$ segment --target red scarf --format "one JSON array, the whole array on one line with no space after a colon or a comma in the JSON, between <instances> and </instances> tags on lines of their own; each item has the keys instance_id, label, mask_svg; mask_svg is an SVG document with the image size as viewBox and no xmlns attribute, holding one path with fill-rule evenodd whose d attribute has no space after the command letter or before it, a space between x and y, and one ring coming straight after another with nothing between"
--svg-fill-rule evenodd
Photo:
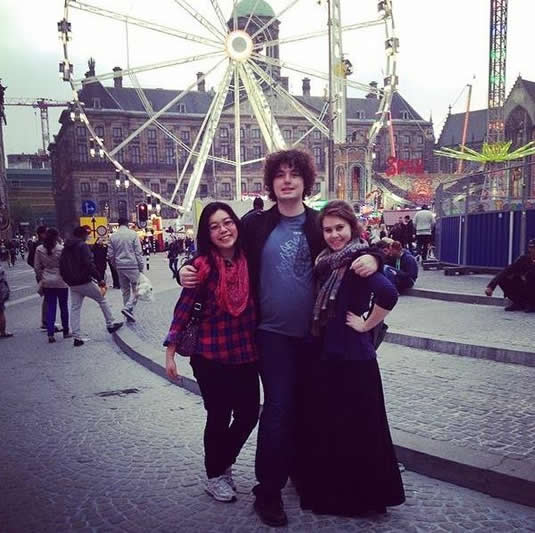
<instances>
[{"instance_id":1,"label":"red scarf","mask_svg":"<svg viewBox=\"0 0 535 533\"><path fill-rule=\"evenodd\" d=\"M216 301L219 307L235 317L239 316L246 308L249 298L249 279L247 263L241 250L230 266L219 253L212 253L211 256L215 263L218 274L218 281L215 293ZM194 265L198 270L201 283L205 281L210 273L211 269L207 256L200 256L194 260Z\"/></svg>"}]
</instances>

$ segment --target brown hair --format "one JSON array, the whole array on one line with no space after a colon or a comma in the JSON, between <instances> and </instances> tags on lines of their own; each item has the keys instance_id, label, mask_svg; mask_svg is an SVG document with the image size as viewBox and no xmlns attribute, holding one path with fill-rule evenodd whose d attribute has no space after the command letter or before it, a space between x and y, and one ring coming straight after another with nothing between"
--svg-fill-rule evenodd
<instances>
[{"instance_id":1,"label":"brown hair","mask_svg":"<svg viewBox=\"0 0 535 533\"><path fill-rule=\"evenodd\" d=\"M320 226L323 230L323 221L326 216L332 216L341 218L348 222L351 228L352 238L360 237L362 233L362 229L359 223L352 207L347 202L340 200L332 200L325 205L320 212L319 219Z\"/></svg>"},{"instance_id":2,"label":"brown hair","mask_svg":"<svg viewBox=\"0 0 535 533\"><path fill-rule=\"evenodd\" d=\"M402 246L400 242L398 241L393 241L391 244L391 249L393 250L400 251L402 248Z\"/></svg>"},{"instance_id":3,"label":"brown hair","mask_svg":"<svg viewBox=\"0 0 535 533\"><path fill-rule=\"evenodd\" d=\"M311 194L316 175L316 170L313 159L310 154L301 150L293 149L277 151L270 154L266 157L264 169L264 185L268 192L271 200L276 202L277 200L273 190L273 182L277 172L283 164L287 164L290 168L298 170L303 180L304 184L303 199Z\"/></svg>"}]
</instances>

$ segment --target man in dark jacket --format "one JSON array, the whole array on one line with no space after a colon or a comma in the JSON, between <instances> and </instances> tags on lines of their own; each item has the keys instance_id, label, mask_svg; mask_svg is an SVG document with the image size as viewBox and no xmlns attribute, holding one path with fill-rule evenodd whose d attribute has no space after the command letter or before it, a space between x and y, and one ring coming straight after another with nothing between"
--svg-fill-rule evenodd
<instances>
[{"instance_id":1,"label":"man in dark jacket","mask_svg":"<svg viewBox=\"0 0 535 533\"><path fill-rule=\"evenodd\" d=\"M531 313L535 312L535 238L528 241L528 253L519 257L515 262L504 269L492 279L485 290L486 296L492 296L496 286L500 286L505 296L513 302L505 309L505 311L514 311L524 309L526 313Z\"/></svg>"},{"instance_id":2,"label":"man in dark jacket","mask_svg":"<svg viewBox=\"0 0 535 533\"><path fill-rule=\"evenodd\" d=\"M86 296L96 301L99 305L104 316L108 332L112 333L120 328L123 323L115 321L110 307L105 296L106 284L101 274L95 265L93 255L86 241L89 233L85 227L76 227L73 232L73 238L66 241L60 260L60 272L63 279L70 287L71 301L71 318L72 332L74 339L74 346L82 346L86 339L82 337L80 329L80 318L83 301Z\"/></svg>"},{"instance_id":3,"label":"man in dark jacket","mask_svg":"<svg viewBox=\"0 0 535 533\"><path fill-rule=\"evenodd\" d=\"M262 213L264 208L264 202L262 198L260 197L255 197L254 201L253 202L253 209L250 210L243 215L241 219L242 223L244 223L248 217L253 216L255 216Z\"/></svg>"},{"instance_id":4,"label":"man in dark jacket","mask_svg":"<svg viewBox=\"0 0 535 533\"><path fill-rule=\"evenodd\" d=\"M415 238L415 228L412 220L410 216L406 215L404 218L403 230L403 241L401 241L403 248L407 248L412 251L412 244Z\"/></svg>"},{"instance_id":5,"label":"man in dark jacket","mask_svg":"<svg viewBox=\"0 0 535 533\"><path fill-rule=\"evenodd\" d=\"M269 155L265 160L264 183L271 199L277 203L272 208L244 221L240 235L248 260L252 292L259 309L257 344L260 354L260 370L264 391L264 403L259 427L255 469L259 484L254 488L255 499L254 508L263 522L271 526L284 526L287 522L280 491L285 486L291 470L297 481L299 473L294 470L295 436L299 418L297 401L300 396L298 390L305 375L316 344L309 337L315 293L313 270L314 261L325 245L318 221L318 212L306 207L302 200L310 194L314 184L316 172L310 154L297 150L284 150ZM374 257L365 252L350 267L359 275L368 276L382 268L381 252ZM186 287L196 286L197 280L195 268L186 265L179 272L180 283Z\"/></svg>"},{"instance_id":6,"label":"man in dark jacket","mask_svg":"<svg viewBox=\"0 0 535 533\"><path fill-rule=\"evenodd\" d=\"M400 294L413 287L418 276L418 265L416 260L413 255L403 248L399 241L394 241L390 246L385 260L384 273L387 278L394 284Z\"/></svg>"}]
</instances>

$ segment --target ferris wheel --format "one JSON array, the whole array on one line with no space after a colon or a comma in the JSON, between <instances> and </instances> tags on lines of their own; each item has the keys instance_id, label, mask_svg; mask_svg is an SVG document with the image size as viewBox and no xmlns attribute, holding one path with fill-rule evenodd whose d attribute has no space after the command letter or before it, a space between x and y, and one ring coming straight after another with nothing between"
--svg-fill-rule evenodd
<instances>
[{"instance_id":1,"label":"ferris wheel","mask_svg":"<svg viewBox=\"0 0 535 533\"><path fill-rule=\"evenodd\" d=\"M60 76L71 86L75 114L86 126L97 149L133 184L162 203L183 212L191 210L207 161L211 160L227 165L234 171L236 196L240 195L243 168L264 158L246 160L241 149L241 124L246 120L255 119L268 152L297 146L315 130L338 143L346 142L346 99L348 90L361 96L374 94L379 102L367 134L367 157L370 163L377 135L388 120L393 95L398 86L397 61L399 42L396 36L391 0L364 2L370 16L360 21L354 20L353 13L357 11L352 0L272 0L269 5L265 0L203 0L193 3L189 0L161 0L151 3L122 0L107 1L99 0L65 0L64 17L57 25L63 49L63 59L60 63ZM119 143L110 146L98 135L79 98L79 91L91 83L105 83L118 77L117 69L84 77L74 75L82 58L93 54L94 40L86 38L92 26L101 39L113 38L107 53L114 56L110 61L126 63L120 75L127 76L144 108L143 121ZM149 127L161 130L166 137L187 153L187 160L177 175L174 190L167 197L148 188L118 155L120 151L137 142L140 134ZM183 141L163 120L186 96L206 81L213 83L212 98L191 145ZM282 72L304 74L327 87L321 108L309 106L305 100L294 95L283 81ZM165 77L165 83L174 85L175 95L156 110L145 89L163 72L193 67L203 70L193 82L183 88L184 70ZM291 142L284 136L278 121L275 102L281 103L307 122L308 129ZM215 155L211 149L220 123L229 114L233 129L233 155ZM352 56L362 48L361 58L372 56L375 70L383 81L383 87L355 80L352 63L359 69L361 59ZM180 185L185 178L189 184L181 203L176 200ZM73 50L73 29L81 28L82 42ZM351 36L363 32L359 45L350 43ZM293 26L310 31L295 34L289 31ZM151 11L135 10L152 3ZM177 48L188 52L175 57ZM154 55L162 55L161 61L153 62ZM375 55L371 44L377 45ZM358 12L366 12L360 5Z\"/></svg>"}]
</instances>

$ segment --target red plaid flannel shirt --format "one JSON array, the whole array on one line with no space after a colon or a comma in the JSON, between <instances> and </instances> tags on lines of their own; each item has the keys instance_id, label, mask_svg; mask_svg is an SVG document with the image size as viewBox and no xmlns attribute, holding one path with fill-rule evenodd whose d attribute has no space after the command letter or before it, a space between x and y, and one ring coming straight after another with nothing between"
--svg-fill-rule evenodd
<instances>
[{"instance_id":1,"label":"red plaid flannel shirt","mask_svg":"<svg viewBox=\"0 0 535 533\"><path fill-rule=\"evenodd\" d=\"M247 306L240 316L235 317L218 306L214 296L216 290L218 278L217 273L212 271L204 284L204 293L205 297L202 309L202 315L200 320L198 342L198 354L207 359L214 360L227 364L241 364L257 361L258 357L254 339L256 327L255 307L251 295ZM192 309L201 288L191 289L183 288L175 308L172 323L164 344L176 344L176 340L189 321Z\"/></svg>"}]
</instances>

